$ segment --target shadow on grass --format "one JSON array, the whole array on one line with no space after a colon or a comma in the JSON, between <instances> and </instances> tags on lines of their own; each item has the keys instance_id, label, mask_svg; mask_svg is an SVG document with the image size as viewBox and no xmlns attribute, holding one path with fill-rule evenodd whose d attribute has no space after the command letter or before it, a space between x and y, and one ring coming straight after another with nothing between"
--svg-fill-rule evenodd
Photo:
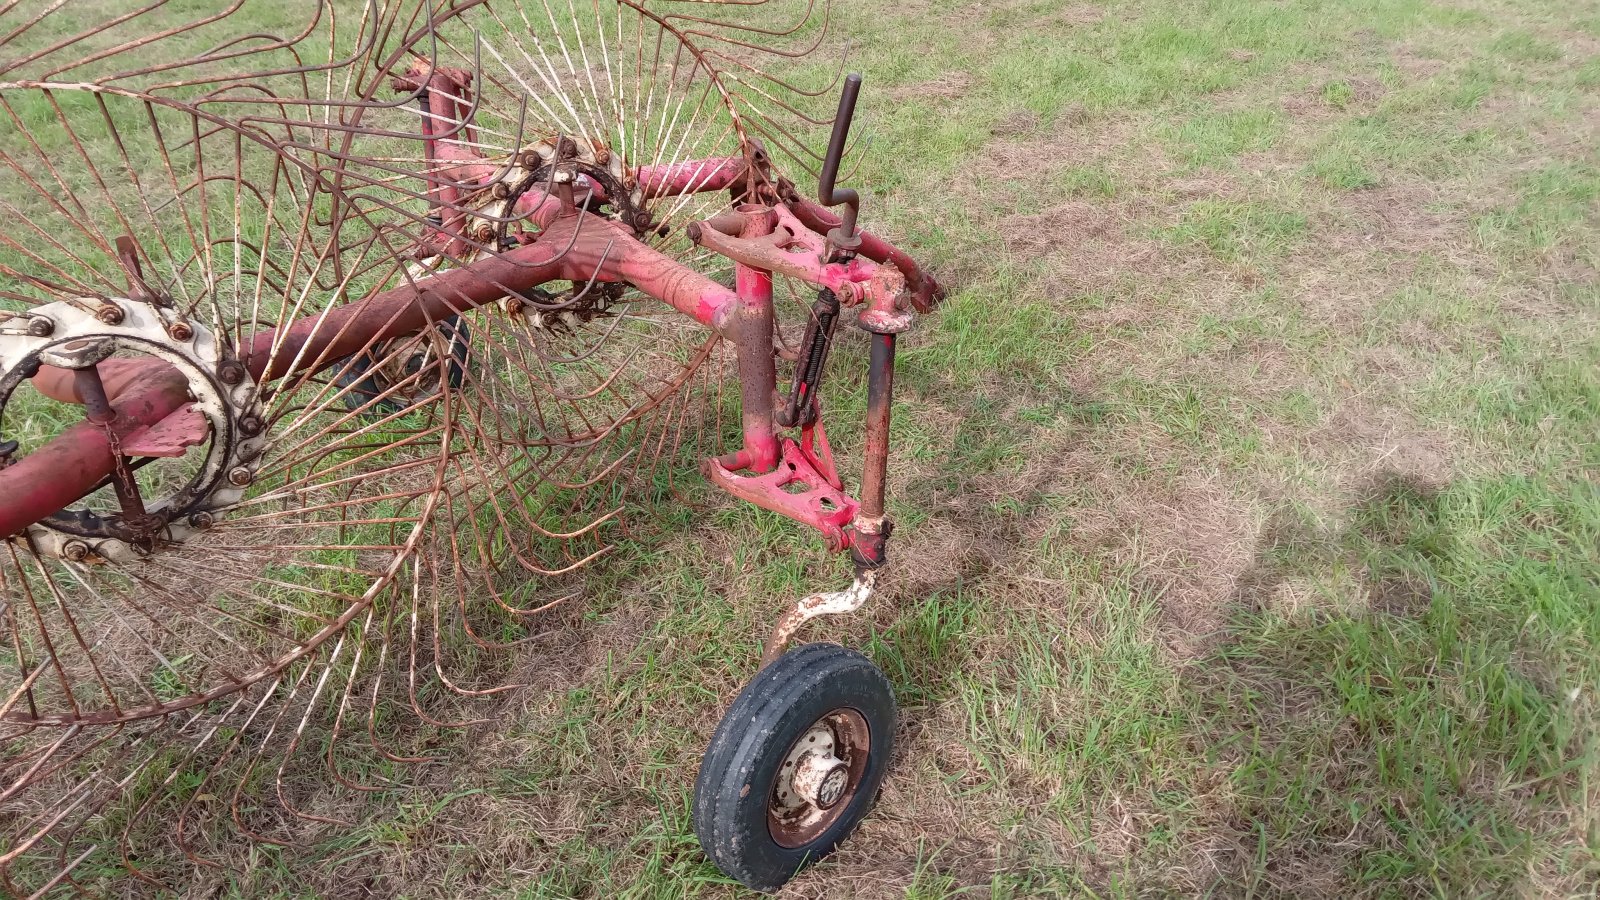
<instances>
[{"instance_id":1,"label":"shadow on grass","mask_svg":"<svg viewBox=\"0 0 1600 900\"><path fill-rule=\"evenodd\" d=\"M1193 698L1193 738L1209 764L1225 775L1227 804L1211 822L1213 889L1303 896L1565 893L1593 883L1597 863L1585 785L1596 771L1594 714L1580 689L1600 672L1593 659L1595 550L1581 546L1598 522L1593 494L1576 485L1511 478L1432 486L1389 473L1374 480L1340 525L1323 529L1290 511L1277 518L1241 586L1227 635L1208 665L1193 668L1185 679ZM1358 602L1326 606L1286 602L1286 596L1332 574L1336 585L1359 584Z\"/></svg>"}]
</instances>

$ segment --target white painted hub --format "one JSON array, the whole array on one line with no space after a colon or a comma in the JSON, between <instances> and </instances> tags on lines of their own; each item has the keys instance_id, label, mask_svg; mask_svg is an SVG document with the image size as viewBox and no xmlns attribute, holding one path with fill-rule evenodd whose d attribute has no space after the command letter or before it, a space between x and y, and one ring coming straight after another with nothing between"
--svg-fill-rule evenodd
<instances>
[{"instance_id":1,"label":"white painted hub","mask_svg":"<svg viewBox=\"0 0 1600 900\"><path fill-rule=\"evenodd\" d=\"M825 811L835 805L843 795L849 783L849 766L835 755L835 738L831 728L823 722L818 722L802 735L783 762L775 789L775 800L785 811L794 811L807 804Z\"/></svg>"}]
</instances>

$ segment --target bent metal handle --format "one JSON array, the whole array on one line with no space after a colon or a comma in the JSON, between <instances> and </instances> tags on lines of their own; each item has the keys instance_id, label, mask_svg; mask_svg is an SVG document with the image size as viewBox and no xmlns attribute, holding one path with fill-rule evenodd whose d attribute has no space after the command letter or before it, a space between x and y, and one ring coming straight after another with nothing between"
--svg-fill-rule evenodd
<instances>
[{"instance_id":1,"label":"bent metal handle","mask_svg":"<svg viewBox=\"0 0 1600 900\"><path fill-rule=\"evenodd\" d=\"M835 188L836 181L862 80L859 74L851 73L846 79L819 179L818 201L825 206L846 205L839 226L828 233L830 245L840 250L853 251L860 247L860 238L854 233L860 200L857 191L847 188Z\"/></svg>"}]
</instances>

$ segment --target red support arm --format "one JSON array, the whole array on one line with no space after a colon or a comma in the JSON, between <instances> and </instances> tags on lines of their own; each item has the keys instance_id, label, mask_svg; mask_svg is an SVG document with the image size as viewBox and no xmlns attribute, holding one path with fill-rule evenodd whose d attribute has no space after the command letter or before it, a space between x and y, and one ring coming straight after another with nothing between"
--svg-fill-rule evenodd
<instances>
[{"instance_id":1,"label":"red support arm","mask_svg":"<svg viewBox=\"0 0 1600 900\"><path fill-rule=\"evenodd\" d=\"M597 217L578 215L553 220L537 242L403 286L253 336L240 353L254 379L265 383L298 372L318 370L335 360L388 340L416 333L430 324L554 280L588 281L598 270L601 281L627 281L722 334L732 327L739 301L735 293L634 240L631 232ZM113 471L114 461L104 429L80 423L0 473L0 536L9 536L83 498ZM112 361L105 374L107 394L118 414L114 428L120 434L157 423L189 402L186 378L165 361L141 360ZM71 372L44 366L33 381L39 390L56 399L78 403Z\"/></svg>"}]
</instances>

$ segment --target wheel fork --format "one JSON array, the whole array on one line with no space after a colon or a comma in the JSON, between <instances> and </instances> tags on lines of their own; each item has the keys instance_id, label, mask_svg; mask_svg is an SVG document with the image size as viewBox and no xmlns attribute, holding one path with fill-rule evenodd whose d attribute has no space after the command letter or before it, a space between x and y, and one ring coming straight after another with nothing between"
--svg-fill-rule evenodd
<instances>
[{"instance_id":1,"label":"wheel fork","mask_svg":"<svg viewBox=\"0 0 1600 900\"><path fill-rule=\"evenodd\" d=\"M855 579L849 587L842 591L813 594L802 599L778 621L765 644L762 661L763 668L782 656L798 630L812 619L827 615L840 615L854 612L864 605L874 592L877 578L877 570L863 567L857 571Z\"/></svg>"}]
</instances>

